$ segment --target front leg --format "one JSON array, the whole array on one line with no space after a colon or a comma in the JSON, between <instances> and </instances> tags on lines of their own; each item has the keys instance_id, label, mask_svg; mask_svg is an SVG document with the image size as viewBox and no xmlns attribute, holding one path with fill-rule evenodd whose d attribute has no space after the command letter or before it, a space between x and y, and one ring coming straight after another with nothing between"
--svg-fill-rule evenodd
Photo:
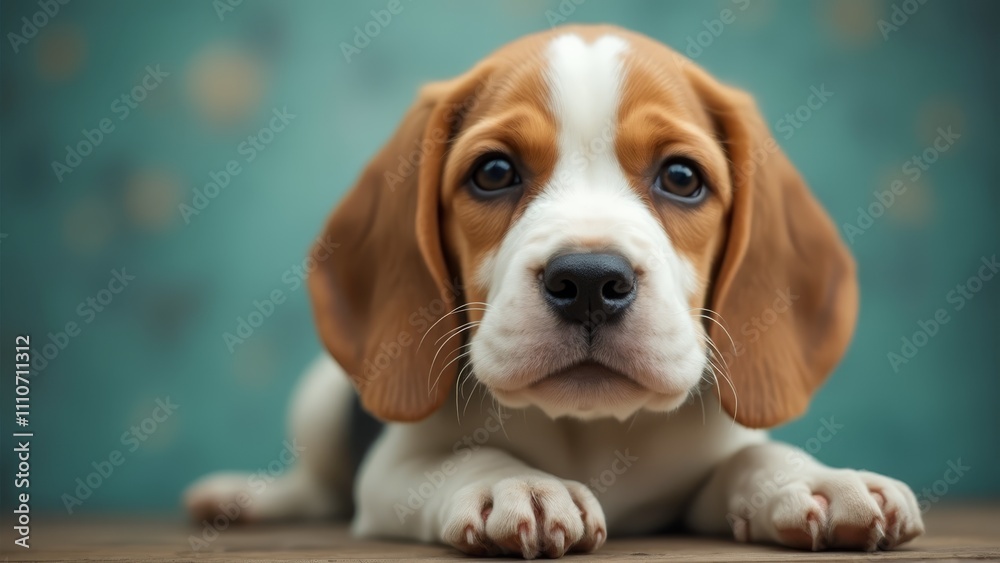
<instances>
[{"instance_id":1,"label":"front leg","mask_svg":"<svg viewBox=\"0 0 1000 563\"><path fill-rule=\"evenodd\" d=\"M688 516L689 526L706 533L724 533L729 529L738 541L774 543L802 549L857 549L862 550L891 549L922 534L924 529L920 511L914 494L904 483L875 473L826 467L801 450L774 441L744 448L724 462L715 472L696 500Z\"/></svg>"},{"instance_id":2,"label":"front leg","mask_svg":"<svg viewBox=\"0 0 1000 563\"><path fill-rule=\"evenodd\" d=\"M461 448L447 454L404 453L392 435L378 444L362 470L357 493L358 512L354 524L355 533L367 536L389 536L443 542L471 555L515 554L529 559L538 556L559 557L570 551L590 552L600 547L607 537L603 511L591 491L581 483L560 479L529 467L505 452L491 448Z\"/></svg>"}]
</instances>

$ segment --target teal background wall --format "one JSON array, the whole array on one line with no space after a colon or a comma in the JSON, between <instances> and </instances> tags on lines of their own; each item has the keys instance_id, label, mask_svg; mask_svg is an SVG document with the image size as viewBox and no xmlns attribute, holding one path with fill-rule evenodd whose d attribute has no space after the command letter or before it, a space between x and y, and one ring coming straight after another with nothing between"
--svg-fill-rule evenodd
<instances>
[{"instance_id":1,"label":"teal background wall","mask_svg":"<svg viewBox=\"0 0 1000 563\"><path fill-rule=\"evenodd\" d=\"M859 207L867 208L899 178L906 189L850 243L860 265L863 310L849 354L803 418L775 432L831 464L861 467L896 475L919 491L942 479L951 462L971 468L942 495L947 500L998 494L1000 361L1000 278L971 284L980 290L957 311L956 286L978 275L980 261L1000 252L997 129L999 4L983 1L896 2L898 29L880 31L879 20L891 21L895 5L888 1L496 2L402 0L402 10L347 62L341 50L388 2L244 2L219 16L216 2L72 1L15 50L10 40L40 8L37 2L4 2L0 8L0 121L0 202L2 435L0 491L8 504L12 489L13 351L15 334L30 333L35 352L60 350L31 376L32 494L35 509L63 510L63 498L117 449L124 460L74 512L114 509L176 510L181 489L200 474L220 468L265 468L282 450L286 399L301 369L318 351L305 290L294 285L295 271L329 210L396 125L421 82L457 75L497 46L563 17L568 22L613 22L645 33L690 54L712 73L755 94L778 139L838 223L859 225ZM223 337L276 289L286 297L243 344L231 351ZM233 159L240 168L225 188L187 222L180 209ZM52 166L104 121L111 132L60 181ZM888 359L942 308L949 319L896 371ZM960 135L916 179L909 159L933 146L940 127ZM250 162L247 142L282 108L294 116ZM786 116L807 103L813 86L834 93L796 128ZM132 108L119 98L143 83L149 67L162 73L137 91L143 99ZM135 277L123 288L111 281L117 273ZM178 408L168 416L156 404L168 400ZM125 436L135 424L144 440Z\"/></svg>"}]
</instances>

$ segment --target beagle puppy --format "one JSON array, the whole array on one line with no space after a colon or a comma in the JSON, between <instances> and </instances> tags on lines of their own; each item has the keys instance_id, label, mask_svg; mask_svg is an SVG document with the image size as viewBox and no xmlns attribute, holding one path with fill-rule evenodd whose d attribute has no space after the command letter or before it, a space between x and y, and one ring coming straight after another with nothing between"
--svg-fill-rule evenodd
<instances>
[{"instance_id":1,"label":"beagle puppy","mask_svg":"<svg viewBox=\"0 0 1000 563\"><path fill-rule=\"evenodd\" d=\"M357 535L443 542L471 555L559 556L599 549L609 536L652 533L672 526L804 549L891 549L923 533L916 497L903 482L869 472L826 467L798 448L770 441L764 430L799 416L842 356L853 332L858 304L855 265L832 223L774 139L750 96L720 83L689 60L650 38L611 26L572 26L531 35L500 49L457 78L424 86L401 124L330 217L312 255L310 286L318 331L330 355L310 368L293 399L290 430L302 457L277 480L230 473L211 475L189 488L185 500L195 518L213 526L221 515L248 520L329 516L354 510L353 530ZM355 474L348 458L358 424L349 414L355 389L366 412L388 423Z\"/></svg>"}]
</instances>

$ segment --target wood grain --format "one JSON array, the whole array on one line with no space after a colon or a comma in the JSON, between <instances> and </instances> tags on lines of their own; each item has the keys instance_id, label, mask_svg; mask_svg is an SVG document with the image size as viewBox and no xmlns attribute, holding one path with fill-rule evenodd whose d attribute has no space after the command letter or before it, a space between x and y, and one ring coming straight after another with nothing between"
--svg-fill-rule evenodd
<instances>
[{"instance_id":1,"label":"wood grain","mask_svg":"<svg viewBox=\"0 0 1000 563\"><path fill-rule=\"evenodd\" d=\"M425 561L470 559L447 547L396 542L359 540L351 537L342 522L289 524L260 526L235 526L223 531L212 541L193 550L190 538L200 538L202 529L177 517L138 515L51 517L40 515L33 522L30 551L14 546L12 530L8 528L3 531L3 554L8 561L207 561ZM1000 560L1000 503L958 506L934 505L925 516L929 534L896 551L870 554L842 552L800 552L775 547L739 544L727 539L673 536L613 539L596 554L569 556L571 562L596 561L827 561L948 560L963 559Z\"/></svg>"}]
</instances>

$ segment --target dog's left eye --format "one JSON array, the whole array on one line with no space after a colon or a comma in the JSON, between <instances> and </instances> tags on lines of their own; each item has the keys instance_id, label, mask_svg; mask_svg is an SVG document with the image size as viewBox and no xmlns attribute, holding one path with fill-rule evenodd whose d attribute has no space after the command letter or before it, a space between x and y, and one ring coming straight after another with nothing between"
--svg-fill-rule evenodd
<instances>
[{"instance_id":1,"label":"dog's left eye","mask_svg":"<svg viewBox=\"0 0 1000 563\"><path fill-rule=\"evenodd\" d=\"M476 166L470 180L475 188L483 192L494 192L519 185L521 180L514 165L508 157L501 155L488 155Z\"/></svg>"},{"instance_id":2,"label":"dog's left eye","mask_svg":"<svg viewBox=\"0 0 1000 563\"><path fill-rule=\"evenodd\" d=\"M672 199L681 201L688 204L700 202L705 196L707 192L702 176L693 164L683 159L668 159L662 166L656 178L654 186L660 193Z\"/></svg>"}]
</instances>

